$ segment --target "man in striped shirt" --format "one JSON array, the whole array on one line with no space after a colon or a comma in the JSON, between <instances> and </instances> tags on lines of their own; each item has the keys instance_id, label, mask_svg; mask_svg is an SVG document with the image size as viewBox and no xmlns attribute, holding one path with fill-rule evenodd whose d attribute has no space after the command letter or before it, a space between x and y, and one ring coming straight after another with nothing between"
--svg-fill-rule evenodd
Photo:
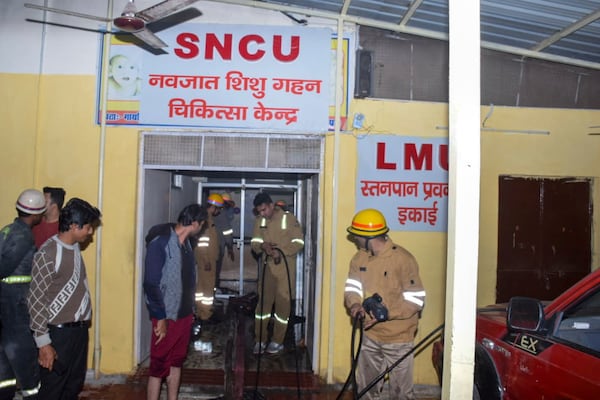
<instances>
[{"instance_id":1,"label":"man in striped shirt","mask_svg":"<svg viewBox=\"0 0 600 400\"><path fill-rule=\"evenodd\" d=\"M72 198L61 211L59 218L59 233L44 243L34 256L32 271L32 279L28 299L28 306L31 320L30 325L38 349L41 383L39 398L47 400L77 398L84 384L87 367L88 341L88 329L91 323L92 312L91 299L84 261L81 255L80 246L89 243L95 230L101 224L101 214L99 210L82 199Z\"/></svg>"}]
</instances>

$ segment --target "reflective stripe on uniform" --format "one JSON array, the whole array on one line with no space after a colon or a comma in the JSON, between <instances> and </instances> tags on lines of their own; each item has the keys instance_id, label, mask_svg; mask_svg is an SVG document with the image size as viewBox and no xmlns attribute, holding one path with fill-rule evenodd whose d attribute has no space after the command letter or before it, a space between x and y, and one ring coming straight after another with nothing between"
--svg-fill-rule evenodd
<instances>
[{"instance_id":1,"label":"reflective stripe on uniform","mask_svg":"<svg viewBox=\"0 0 600 400\"><path fill-rule=\"evenodd\" d=\"M354 279L348 278L346 281L344 292L353 292L358 294L361 298L364 297L362 285L363 284L359 281Z\"/></svg>"},{"instance_id":2,"label":"reflective stripe on uniform","mask_svg":"<svg viewBox=\"0 0 600 400\"><path fill-rule=\"evenodd\" d=\"M424 305L424 300L426 293L425 291L408 291L403 293L403 296L405 300L413 303L421 307Z\"/></svg>"},{"instance_id":3,"label":"reflective stripe on uniform","mask_svg":"<svg viewBox=\"0 0 600 400\"><path fill-rule=\"evenodd\" d=\"M36 387L32 389L23 389L21 392L23 396L23 397L27 397L35 395L37 395L39 391L40 387L41 384L38 384L37 387Z\"/></svg>"},{"instance_id":4,"label":"reflective stripe on uniform","mask_svg":"<svg viewBox=\"0 0 600 400\"><path fill-rule=\"evenodd\" d=\"M259 313L255 314L255 319L260 320L264 320L270 318L271 314L270 313L264 314L257 314Z\"/></svg>"},{"instance_id":5,"label":"reflective stripe on uniform","mask_svg":"<svg viewBox=\"0 0 600 400\"><path fill-rule=\"evenodd\" d=\"M282 231L287 229L287 213L282 216L283 217L281 221L281 227ZM300 246L304 246L304 240L300 238L293 238L290 242L295 243L302 245ZM262 238L257 237L251 239L251 243L258 243L260 244L264 243L264 239ZM266 218L262 218L261 220L260 227L262 228L266 228Z\"/></svg>"},{"instance_id":6,"label":"reflective stripe on uniform","mask_svg":"<svg viewBox=\"0 0 600 400\"><path fill-rule=\"evenodd\" d=\"M31 282L32 278L31 276L17 275L13 276L10 276L6 277L1 280L3 283L11 284L20 283L27 283Z\"/></svg>"},{"instance_id":7,"label":"reflective stripe on uniform","mask_svg":"<svg viewBox=\"0 0 600 400\"><path fill-rule=\"evenodd\" d=\"M210 243L210 238L207 236L203 236L198 239L197 247L209 247Z\"/></svg>"},{"instance_id":8,"label":"reflective stripe on uniform","mask_svg":"<svg viewBox=\"0 0 600 400\"><path fill-rule=\"evenodd\" d=\"M274 318L275 316L276 321L284 325L287 325L288 323L288 318L286 318L284 319L278 316L277 313L274 313Z\"/></svg>"},{"instance_id":9,"label":"reflective stripe on uniform","mask_svg":"<svg viewBox=\"0 0 600 400\"><path fill-rule=\"evenodd\" d=\"M204 305L208 305L209 306L213 304L214 300L214 296L206 296L202 293L196 293L195 296L195 301L199 302Z\"/></svg>"},{"instance_id":10,"label":"reflective stripe on uniform","mask_svg":"<svg viewBox=\"0 0 600 400\"><path fill-rule=\"evenodd\" d=\"M0 382L0 389L9 387L14 386L16 386L16 378L12 378L14 379L9 379L1 381Z\"/></svg>"},{"instance_id":11,"label":"reflective stripe on uniform","mask_svg":"<svg viewBox=\"0 0 600 400\"><path fill-rule=\"evenodd\" d=\"M229 229L224 231L223 230L223 235L226 236L232 235L233 233L233 229Z\"/></svg>"}]
</instances>

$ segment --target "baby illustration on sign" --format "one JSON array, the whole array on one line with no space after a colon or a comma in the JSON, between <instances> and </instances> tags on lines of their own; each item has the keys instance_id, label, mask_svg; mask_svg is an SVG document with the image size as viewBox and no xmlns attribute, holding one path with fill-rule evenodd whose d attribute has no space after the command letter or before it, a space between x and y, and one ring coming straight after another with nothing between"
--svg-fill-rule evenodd
<instances>
[{"instance_id":1,"label":"baby illustration on sign","mask_svg":"<svg viewBox=\"0 0 600 400\"><path fill-rule=\"evenodd\" d=\"M109 62L108 95L108 99L129 99L137 97L140 93L141 89L141 80L139 70L139 66L128 57L122 54L112 56Z\"/></svg>"}]
</instances>

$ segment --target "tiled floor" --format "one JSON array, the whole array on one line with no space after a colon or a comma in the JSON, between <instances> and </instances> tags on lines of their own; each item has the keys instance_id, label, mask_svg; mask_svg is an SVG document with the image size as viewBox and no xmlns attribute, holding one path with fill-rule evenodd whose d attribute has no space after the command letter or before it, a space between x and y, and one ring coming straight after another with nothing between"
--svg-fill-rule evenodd
<instances>
[{"instance_id":1,"label":"tiled floor","mask_svg":"<svg viewBox=\"0 0 600 400\"><path fill-rule=\"evenodd\" d=\"M244 362L244 369L256 371L257 367L262 371L283 371L292 372L297 371L306 372L311 370L311 362L307 350L294 344L300 340L294 340L289 334L286 339L284 352L277 355L264 354L260 358L251 353L254 345L253 317L245 315L234 315L230 313L220 314L214 314L213 320L205 324L202 328L199 340L206 343L210 343L211 351L207 352L197 351L193 343L190 346L187 360L184 364L184 368L197 369L215 369L222 370L229 360L242 358ZM239 343L234 343L235 337L240 337Z\"/></svg>"}]
</instances>

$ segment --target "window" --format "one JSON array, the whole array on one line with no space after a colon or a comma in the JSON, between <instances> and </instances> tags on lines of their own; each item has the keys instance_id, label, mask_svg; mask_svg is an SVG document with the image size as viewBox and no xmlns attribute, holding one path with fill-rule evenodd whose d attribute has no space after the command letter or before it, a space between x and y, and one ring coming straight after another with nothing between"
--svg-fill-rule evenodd
<instances>
[{"instance_id":1,"label":"window","mask_svg":"<svg viewBox=\"0 0 600 400\"><path fill-rule=\"evenodd\" d=\"M600 290L597 291L563 313L560 320L555 336L566 341L594 351L600 354Z\"/></svg>"}]
</instances>

